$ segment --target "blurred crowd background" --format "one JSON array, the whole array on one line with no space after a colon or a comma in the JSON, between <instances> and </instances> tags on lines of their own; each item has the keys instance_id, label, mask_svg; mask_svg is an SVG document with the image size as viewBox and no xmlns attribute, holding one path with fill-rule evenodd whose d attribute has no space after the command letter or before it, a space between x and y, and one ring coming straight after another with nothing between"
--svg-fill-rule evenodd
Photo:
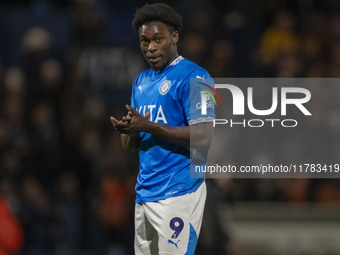
<instances>
[{"instance_id":1,"label":"blurred crowd background","mask_svg":"<svg viewBox=\"0 0 340 255\"><path fill-rule=\"evenodd\" d=\"M6 218L6 222L18 222L21 226L14 232L4 231L5 221L0 219L0 237L16 236L15 242L9 245L0 242L0 254L9 254L32 255L115 255L133 255L133 235L134 188L138 167L138 155L123 152L118 133L114 132L109 119L110 114L117 117L125 115L125 104L130 102L131 85L135 76L147 67L139 50L138 37L132 32L131 21L136 8L155 1L79 0L2 0L0 4L0 196L5 200L18 220ZM210 71L211 77L340 77L340 2L336 0L213 0L175 0L167 2L183 16L184 27L180 34L179 53ZM208 180L211 198L206 214L202 235L206 237L198 249L199 254L233 254L233 244L227 243L233 238L216 221L219 208L226 205L232 206L240 201L277 201L295 204L300 203L339 204L340 200L340 186L338 180L295 179L291 180L241 180ZM319 120L329 122L332 129L328 139L333 142L330 150L334 159L339 159L339 121L338 111L328 116L317 116ZM317 107L329 107L328 102L335 102L339 106L340 87L338 91L330 91L317 101ZM213 229L214 233L207 234L208 229ZM320 141L326 148L329 143Z\"/></svg>"}]
</instances>

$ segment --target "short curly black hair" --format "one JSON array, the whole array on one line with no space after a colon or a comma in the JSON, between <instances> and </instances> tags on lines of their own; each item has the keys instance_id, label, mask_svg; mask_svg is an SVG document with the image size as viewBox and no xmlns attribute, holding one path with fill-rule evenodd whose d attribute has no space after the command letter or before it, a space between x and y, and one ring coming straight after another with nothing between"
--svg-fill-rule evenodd
<instances>
[{"instance_id":1,"label":"short curly black hair","mask_svg":"<svg viewBox=\"0 0 340 255\"><path fill-rule=\"evenodd\" d=\"M146 23L154 21L159 21L164 23L168 25L174 31L180 31L182 24L182 18L173 8L166 4L160 3L153 4L146 4L142 7L137 10L133 19L132 24L133 29L137 35L140 26Z\"/></svg>"}]
</instances>

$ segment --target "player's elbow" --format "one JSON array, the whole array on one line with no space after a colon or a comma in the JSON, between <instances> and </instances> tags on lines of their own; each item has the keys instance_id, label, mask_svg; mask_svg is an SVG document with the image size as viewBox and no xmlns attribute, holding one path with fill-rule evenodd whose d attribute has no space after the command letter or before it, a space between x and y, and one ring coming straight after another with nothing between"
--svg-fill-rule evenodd
<instances>
[{"instance_id":1,"label":"player's elbow","mask_svg":"<svg viewBox=\"0 0 340 255\"><path fill-rule=\"evenodd\" d=\"M209 150L212 144L213 128L211 124L212 123L201 123L191 127L191 136L190 134L191 143L194 147L200 149Z\"/></svg>"},{"instance_id":2,"label":"player's elbow","mask_svg":"<svg viewBox=\"0 0 340 255\"><path fill-rule=\"evenodd\" d=\"M122 145L124 150L130 152L135 152L139 150L139 139L135 136L128 135L124 134L122 134L121 137Z\"/></svg>"},{"instance_id":3,"label":"player's elbow","mask_svg":"<svg viewBox=\"0 0 340 255\"><path fill-rule=\"evenodd\" d=\"M212 143L211 139L212 140L210 136L209 135L205 135L207 136L204 136L200 139L197 141L196 142L195 147L201 149L205 150L209 150L211 146Z\"/></svg>"},{"instance_id":4,"label":"player's elbow","mask_svg":"<svg viewBox=\"0 0 340 255\"><path fill-rule=\"evenodd\" d=\"M192 136L191 137L191 143L190 141L191 146L197 149L208 150L210 149L212 143L212 139L211 135L207 134L200 134L202 135Z\"/></svg>"},{"instance_id":5,"label":"player's elbow","mask_svg":"<svg viewBox=\"0 0 340 255\"><path fill-rule=\"evenodd\" d=\"M139 148L138 147L134 147L129 144L121 144L123 145L123 149L128 152L135 152L139 150Z\"/></svg>"}]
</instances>

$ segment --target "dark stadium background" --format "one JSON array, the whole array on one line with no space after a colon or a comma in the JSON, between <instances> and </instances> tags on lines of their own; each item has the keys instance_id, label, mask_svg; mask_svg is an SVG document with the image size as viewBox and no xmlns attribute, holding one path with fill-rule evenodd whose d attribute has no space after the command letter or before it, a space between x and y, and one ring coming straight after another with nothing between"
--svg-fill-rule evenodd
<instances>
[{"instance_id":1,"label":"dark stadium background","mask_svg":"<svg viewBox=\"0 0 340 255\"><path fill-rule=\"evenodd\" d=\"M138 165L137 154L126 154L122 149L118 134L114 132L109 119L110 114L117 117L125 115L124 104L129 103L132 80L146 66L138 47L138 37L132 32L131 21L135 10L147 1L73 0L2 0L0 4L0 195L7 200L20 222L24 233L24 243L18 255L133 255L133 222L134 188ZM180 34L179 50L182 55L207 69L213 77L340 77L340 0L231 0L227 1L189 0L167 2L183 15L184 27ZM338 179L208 179L209 196L197 254L330 255L340 254L340 184ZM340 132L331 132L316 146L324 146L339 162ZM324 94L317 102L319 107L327 107L330 101L339 110L339 90ZM339 114L332 117L320 116L321 120L332 125L334 131L340 128ZM247 142L237 147L239 154ZM331 149L327 141L333 141Z\"/></svg>"}]
</instances>

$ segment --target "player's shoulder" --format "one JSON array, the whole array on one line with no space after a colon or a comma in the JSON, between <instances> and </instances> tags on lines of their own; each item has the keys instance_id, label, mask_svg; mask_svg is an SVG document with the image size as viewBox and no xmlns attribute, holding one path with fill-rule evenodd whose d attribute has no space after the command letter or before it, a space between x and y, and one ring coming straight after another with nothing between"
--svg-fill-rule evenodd
<instances>
[{"instance_id":1,"label":"player's shoulder","mask_svg":"<svg viewBox=\"0 0 340 255\"><path fill-rule=\"evenodd\" d=\"M135 81L137 81L145 78L150 76L150 75L152 71L152 69L150 68L147 69L141 72L136 76Z\"/></svg>"},{"instance_id":2,"label":"player's shoulder","mask_svg":"<svg viewBox=\"0 0 340 255\"><path fill-rule=\"evenodd\" d=\"M185 75L192 78L196 78L196 76L210 76L207 70L200 66L194 62L185 58L179 63L180 70L182 70L184 75Z\"/></svg>"},{"instance_id":3,"label":"player's shoulder","mask_svg":"<svg viewBox=\"0 0 340 255\"><path fill-rule=\"evenodd\" d=\"M148 82L148 81L152 76L152 69L150 68L148 69L147 69L143 71L136 75L136 76L133 83L133 88L136 87L137 87L142 83Z\"/></svg>"}]
</instances>

